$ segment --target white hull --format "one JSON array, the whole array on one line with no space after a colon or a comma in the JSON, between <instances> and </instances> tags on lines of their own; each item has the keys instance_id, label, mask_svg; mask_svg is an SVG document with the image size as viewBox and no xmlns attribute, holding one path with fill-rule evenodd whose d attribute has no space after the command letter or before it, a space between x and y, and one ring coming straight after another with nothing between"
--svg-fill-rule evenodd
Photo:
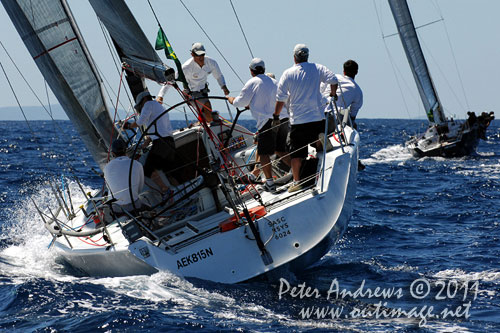
<instances>
[{"instance_id":1,"label":"white hull","mask_svg":"<svg viewBox=\"0 0 500 333\"><path fill-rule=\"evenodd\" d=\"M87 242L75 244L74 239L70 239L73 249L69 247L67 242L61 236L56 243L60 254L68 263L92 276L121 276L139 274L150 274L162 269L186 277L192 277L225 283L236 283L250 279L280 267L286 267L292 270L303 269L320 259L344 233L352 213L356 187L359 135L354 131L346 130L352 144L344 147L344 154L338 143L330 139L336 149L326 154L324 182L320 173L316 185L304 191L293 193L284 192L276 195L266 192L262 194L267 214L255 222L266 249L272 258L272 263L266 265L261 257L259 249L247 224L225 232L219 231L219 223L227 219L232 215L225 211L213 214L202 220L187 221L191 229L185 227L177 229L181 231L178 242L172 238L176 231L171 232L161 243L143 237L130 244L115 221L106 227L114 246L88 246ZM319 153L318 169L321 169L323 153ZM248 200L247 205L249 209L259 205Z\"/></svg>"}]
</instances>

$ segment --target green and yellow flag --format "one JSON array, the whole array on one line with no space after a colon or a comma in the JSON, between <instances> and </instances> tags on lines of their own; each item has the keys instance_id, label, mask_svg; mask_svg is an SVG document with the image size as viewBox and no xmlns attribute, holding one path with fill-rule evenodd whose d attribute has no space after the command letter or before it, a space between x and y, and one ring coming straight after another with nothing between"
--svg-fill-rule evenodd
<instances>
[{"instance_id":1,"label":"green and yellow flag","mask_svg":"<svg viewBox=\"0 0 500 333\"><path fill-rule=\"evenodd\" d=\"M182 82L185 89L187 89L188 85L186 80L182 69L182 65L179 60L175 53L164 32L160 26L157 36L155 45L155 49L158 50L164 49L167 60L168 59L174 60L178 72L178 76L177 80Z\"/></svg>"}]
</instances>

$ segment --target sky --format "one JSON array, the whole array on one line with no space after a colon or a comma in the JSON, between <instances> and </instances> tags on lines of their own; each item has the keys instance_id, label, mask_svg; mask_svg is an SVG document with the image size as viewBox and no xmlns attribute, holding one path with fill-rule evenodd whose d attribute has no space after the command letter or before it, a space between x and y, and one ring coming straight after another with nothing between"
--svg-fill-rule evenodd
<instances>
[{"instance_id":1,"label":"sky","mask_svg":"<svg viewBox=\"0 0 500 333\"><path fill-rule=\"evenodd\" d=\"M292 50L295 44L304 43L311 49L309 61L323 64L336 73L342 73L342 63L349 58L359 63L359 73L356 80L363 90L364 102L358 118L388 118L423 119L424 111L398 36L382 37L397 32L386 0L316 0L307 2L292 0L232 0L250 47L246 43L229 0L210 1L192 0L149 0L181 63L190 57L190 47L193 42L202 42L206 47L207 55L217 60L225 77L232 96L236 96L250 76L248 65L253 56L262 58L266 64L266 71L275 73L278 80L284 70L293 64ZM417 30L439 96L447 115L456 118L465 118L466 111L498 111L500 102L497 96L500 85L500 48L497 35L500 30L500 0L408 0L416 27L423 26ZM119 73L113 63L95 14L87 0L68 0L79 27L109 89L118 90ZM0 5L0 40L44 104L57 104L55 97L46 90L44 81L3 7ZM0 61L23 107L40 106L38 101L21 78L4 50L0 46ZM148 38L154 43L158 27L147 0L129 0L128 4ZM0 120L23 119L4 73L0 71ZM209 82L212 95L223 96L214 78L210 77ZM29 119L47 119L45 111L29 112ZM154 93L160 88L155 82L148 82L149 89ZM186 6L208 35L201 30L182 3ZM161 57L170 67L175 65L160 52ZM176 96L168 95L167 101L177 102ZM64 118L62 112L56 114L56 118ZM231 71L232 66L242 81ZM131 105L125 99L122 105ZM444 18L437 23L425 25Z\"/></svg>"}]
</instances>

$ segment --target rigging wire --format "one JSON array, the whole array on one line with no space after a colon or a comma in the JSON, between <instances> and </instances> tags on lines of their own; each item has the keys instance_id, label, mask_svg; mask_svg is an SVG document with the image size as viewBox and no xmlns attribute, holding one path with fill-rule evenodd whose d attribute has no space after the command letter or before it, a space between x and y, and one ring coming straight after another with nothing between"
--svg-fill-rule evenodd
<instances>
[{"instance_id":1,"label":"rigging wire","mask_svg":"<svg viewBox=\"0 0 500 333\"><path fill-rule=\"evenodd\" d=\"M33 137L39 146L41 148L37 138L29 122L17 96L9 78L5 70L1 61L0 62L0 66L7 81L16 101L19 107L27 125Z\"/></svg>"},{"instance_id":2,"label":"rigging wire","mask_svg":"<svg viewBox=\"0 0 500 333\"><path fill-rule=\"evenodd\" d=\"M384 37L383 33L382 24L379 13L378 8L377 10L376 0L373 0L373 2L375 9L379 26L379 28L381 32L383 43L391 64L391 67L401 94L402 99L405 106L406 111L410 120L412 117L410 114L409 110L408 105L404 96L403 92L396 70L396 68L394 60L390 52Z\"/></svg>"},{"instance_id":3,"label":"rigging wire","mask_svg":"<svg viewBox=\"0 0 500 333\"><path fill-rule=\"evenodd\" d=\"M151 4L150 0L147 0L153 14L156 20L157 24L161 27L160 23L155 11L154 10Z\"/></svg>"},{"instance_id":4,"label":"rigging wire","mask_svg":"<svg viewBox=\"0 0 500 333\"><path fill-rule=\"evenodd\" d=\"M234 13L238 22L239 26L244 38L250 53L252 58L254 58L254 56L251 49L245 33L242 26L239 18L236 11L234 6L232 0L229 0Z\"/></svg>"},{"instance_id":5,"label":"rigging wire","mask_svg":"<svg viewBox=\"0 0 500 333\"><path fill-rule=\"evenodd\" d=\"M440 16L443 21L443 24L448 43L451 50L452 57L454 61L454 63L457 73L461 87L462 91L466 104L468 110L470 110L470 108L469 104L465 90L463 83L464 82L461 77L454 51L448 31L447 27L440 8L437 2L435 2L435 6L437 9Z\"/></svg>"},{"instance_id":6,"label":"rigging wire","mask_svg":"<svg viewBox=\"0 0 500 333\"><path fill-rule=\"evenodd\" d=\"M113 61L116 69L119 76L121 76L121 64L118 63L116 57L118 56L113 51L111 46L110 37L105 31L102 21L97 17L104 38ZM95 64L101 76L106 83L109 87L109 88L113 93L116 98L117 96L103 72L100 69L97 64ZM128 100L131 106L132 104L128 89L124 89ZM112 100L111 95L105 85L104 86L109 99L113 104L113 98ZM124 106L120 99L119 103L125 111L129 108ZM121 79L119 83L124 85ZM128 111L127 114L128 116Z\"/></svg>"},{"instance_id":7,"label":"rigging wire","mask_svg":"<svg viewBox=\"0 0 500 333\"><path fill-rule=\"evenodd\" d=\"M44 157L44 150L30 123L14 89L9 78L1 61L0 62L0 66L5 77L7 81L18 106L22 114L26 124L29 129L30 133L37 145L40 152L40 157L43 164L46 170L50 170L50 169L46 160ZM67 159L65 162L70 171L74 174L74 169ZM55 120L52 118L53 123L56 124ZM58 140L61 139L57 136Z\"/></svg>"},{"instance_id":8,"label":"rigging wire","mask_svg":"<svg viewBox=\"0 0 500 333\"><path fill-rule=\"evenodd\" d=\"M192 13L184 3L183 0L179 0L184 7L193 19L197 25L198 25L205 35L209 40L230 68L238 79L239 79L242 84L244 84L244 82L234 69L226 58L217 46L204 29Z\"/></svg>"},{"instance_id":9,"label":"rigging wire","mask_svg":"<svg viewBox=\"0 0 500 333\"><path fill-rule=\"evenodd\" d=\"M27 80L18 66L7 50L2 42L0 40L0 45L23 80L42 107L49 116L51 121L58 130L56 131L57 135L55 137L60 143L62 142L61 137L62 134L70 140L71 136L62 128L54 118L52 112L48 110L30 84ZM6 73L2 64L2 69L7 80L15 97L19 107L22 113L26 123L33 137L37 141L40 152L44 151L38 141L38 139L33 130L18 99ZM76 176L76 170L66 158L63 162L75 178ZM77 156L79 161L82 161L82 163L86 163L83 155L80 150L72 152ZM46 163L44 159L42 154L42 160ZM46 87L47 95L48 97L48 91ZM48 166L46 170L49 170Z\"/></svg>"},{"instance_id":10,"label":"rigging wire","mask_svg":"<svg viewBox=\"0 0 500 333\"><path fill-rule=\"evenodd\" d=\"M63 133L67 136L70 137L57 123L53 116L52 112L49 111L43 103L40 98L26 78L10 54L7 50L2 42L0 40L0 45L21 77L42 107L49 116L51 120L55 125L58 129L58 134Z\"/></svg>"},{"instance_id":11,"label":"rigging wire","mask_svg":"<svg viewBox=\"0 0 500 333\"><path fill-rule=\"evenodd\" d=\"M436 65L437 68L452 93L459 105L463 108L463 105L462 105L460 100L453 88L447 77L443 71L441 67L437 61L434 57L430 50L425 43L425 42L421 41L423 42L421 43L425 48L427 52L430 56Z\"/></svg>"}]
</instances>

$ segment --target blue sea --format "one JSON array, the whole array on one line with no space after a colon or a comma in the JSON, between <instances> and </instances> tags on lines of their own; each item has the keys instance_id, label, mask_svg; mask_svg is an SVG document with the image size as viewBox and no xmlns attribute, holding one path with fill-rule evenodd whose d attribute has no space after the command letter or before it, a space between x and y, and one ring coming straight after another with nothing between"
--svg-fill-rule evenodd
<instances>
[{"instance_id":1,"label":"blue sea","mask_svg":"<svg viewBox=\"0 0 500 333\"><path fill-rule=\"evenodd\" d=\"M97 169L69 121L45 122L0 122L0 329L7 332L184 332L197 331L287 332L329 331L334 332L394 331L405 332L499 332L500 326L500 121L493 122L488 131L489 142L481 142L475 157L449 159L437 158L413 159L402 144L408 136L424 130L425 122L416 120L374 120L362 119L358 121L361 137L360 156L367 169L358 173L358 186L354 212L346 233L337 245L314 266L299 273L282 272L272 280L260 279L235 286L179 277L167 271L148 276L101 278L83 276L54 259L54 251L48 249L51 238L37 214L33 202L42 207L55 207L48 180L54 181L76 192L75 175L89 191L97 189L103 184L92 168Z\"/></svg>"}]
</instances>

